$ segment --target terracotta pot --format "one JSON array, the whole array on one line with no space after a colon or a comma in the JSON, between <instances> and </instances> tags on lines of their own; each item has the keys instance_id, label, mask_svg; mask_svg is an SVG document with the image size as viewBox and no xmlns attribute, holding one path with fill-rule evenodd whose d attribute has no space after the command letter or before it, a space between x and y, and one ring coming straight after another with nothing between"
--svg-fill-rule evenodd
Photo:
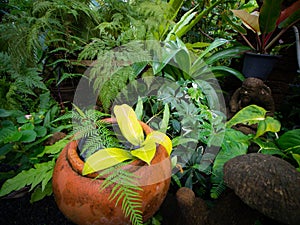
<instances>
[{"instance_id":1,"label":"terracotta pot","mask_svg":"<svg viewBox=\"0 0 300 225\"><path fill-rule=\"evenodd\" d=\"M99 225L122 225L131 224L129 218L125 218L121 208L121 200L116 207L116 201L109 200L112 186L101 191L100 188L104 178L93 178L81 175L84 163L79 157L77 150L77 141L72 141L65 147L58 158L55 166L52 180L54 197L59 208L65 216L73 222L80 225L88 224ZM138 160L133 161L130 165L127 165L124 169L133 171L136 175L140 177L139 182L143 191L140 192L142 202L143 222L152 217L159 208L167 194L170 185L171 169L170 159L165 149L159 145L155 156L152 161L150 166L146 165L142 161ZM146 134L152 130L147 125L141 122L141 123ZM92 176L98 175L94 173Z\"/></svg>"}]
</instances>

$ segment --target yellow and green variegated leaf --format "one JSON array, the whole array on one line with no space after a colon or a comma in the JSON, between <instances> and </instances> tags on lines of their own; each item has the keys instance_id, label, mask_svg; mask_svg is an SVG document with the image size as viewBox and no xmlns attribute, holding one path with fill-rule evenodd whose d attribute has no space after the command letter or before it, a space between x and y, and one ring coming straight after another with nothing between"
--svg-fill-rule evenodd
<instances>
[{"instance_id":1,"label":"yellow and green variegated leaf","mask_svg":"<svg viewBox=\"0 0 300 225\"><path fill-rule=\"evenodd\" d=\"M270 131L271 132L279 132L281 127L281 126L280 122L272 117L266 117L266 119L261 121L259 121L256 134L254 138L256 138L262 135L266 132Z\"/></svg>"},{"instance_id":2,"label":"yellow and green variegated leaf","mask_svg":"<svg viewBox=\"0 0 300 225\"><path fill-rule=\"evenodd\" d=\"M144 139L144 135L142 127L139 122L133 109L129 106L125 104L121 105L117 105L114 107L114 111L117 121L118 124L122 134L129 142L135 146L139 146L143 143Z\"/></svg>"},{"instance_id":3,"label":"yellow and green variegated leaf","mask_svg":"<svg viewBox=\"0 0 300 225\"><path fill-rule=\"evenodd\" d=\"M157 131L154 131L147 135L146 140L146 141L149 140L153 141L158 144L162 145L166 150L168 152L169 156L172 150L172 142L169 137L165 134L161 132Z\"/></svg>"},{"instance_id":4,"label":"yellow and green variegated leaf","mask_svg":"<svg viewBox=\"0 0 300 225\"><path fill-rule=\"evenodd\" d=\"M142 147L139 148L131 151L131 154L136 157L145 162L149 165L154 157L156 152L156 145L154 141L152 140L146 139L142 146Z\"/></svg>"},{"instance_id":5,"label":"yellow and green variegated leaf","mask_svg":"<svg viewBox=\"0 0 300 225\"><path fill-rule=\"evenodd\" d=\"M119 148L107 148L98 151L87 158L86 162L85 162L82 174L85 175L101 170L105 169L118 164L126 160L131 159L132 159L130 152Z\"/></svg>"},{"instance_id":6,"label":"yellow and green variegated leaf","mask_svg":"<svg viewBox=\"0 0 300 225\"><path fill-rule=\"evenodd\" d=\"M265 109L259 106L255 105L250 105L245 107L236 113L230 120L226 122L226 127L228 128L240 123L245 124L251 125L254 124L259 123L259 121L265 120L265 116L267 112Z\"/></svg>"}]
</instances>

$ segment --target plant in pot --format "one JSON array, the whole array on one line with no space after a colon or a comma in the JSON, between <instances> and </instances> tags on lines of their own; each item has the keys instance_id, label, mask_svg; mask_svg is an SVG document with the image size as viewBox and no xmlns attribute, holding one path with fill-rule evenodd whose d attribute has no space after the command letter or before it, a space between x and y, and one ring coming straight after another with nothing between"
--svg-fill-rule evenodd
<instances>
[{"instance_id":1,"label":"plant in pot","mask_svg":"<svg viewBox=\"0 0 300 225\"><path fill-rule=\"evenodd\" d=\"M172 148L172 142L165 134L158 131L154 131L146 124L138 120L134 111L130 106L124 104L114 106L115 118L103 118L108 115L95 110L89 110L85 113L75 106L77 110L73 118L82 124L74 129L74 139L64 149L57 160L53 175L53 192L58 206L65 216L77 224L141 224L153 216L160 206L166 195L169 187L171 174L171 164L169 156ZM113 132L114 128L120 131Z\"/></svg>"},{"instance_id":2,"label":"plant in pot","mask_svg":"<svg viewBox=\"0 0 300 225\"><path fill-rule=\"evenodd\" d=\"M274 54L270 49L277 45L279 40L284 33L300 19L300 1L298 0L288 7L282 10L282 0L278 1L264 0L258 11L250 13L243 9L237 10L231 10L235 16L242 20L243 26L239 25L227 17L227 21L241 36L251 49L252 50L245 54L243 69L243 74L247 77L258 77L265 80L272 70L279 56ZM246 38L247 31L243 28L245 27L253 32L254 32L255 37L251 39L250 34Z\"/></svg>"}]
</instances>

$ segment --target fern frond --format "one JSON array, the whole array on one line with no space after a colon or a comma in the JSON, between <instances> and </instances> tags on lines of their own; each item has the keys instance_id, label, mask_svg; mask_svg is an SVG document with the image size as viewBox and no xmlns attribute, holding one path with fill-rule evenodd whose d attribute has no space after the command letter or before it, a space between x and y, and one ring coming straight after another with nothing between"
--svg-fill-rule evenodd
<instances>
[{"instance_id":1,"label":"fern frond","mask_svg":"<svg viewBox=\"0 0 300 225\"><path fill-rule=\"evenodd\" d=\"M100 174L103 176L109 174L102 184L100 191L113 185L110 196L110 200L116 200L116 204L117 206L121 200L122 202L121 207L125 217L129 217L129 218L133 225L142 225L143 223L142 210L141 212L142 206L142 202L139 193L142 189L138 183L138 177L134 174L128 171L122 169L122 166L127 163L122 163L114 167L109 168Z\"/></svg>"},{"instance_id":2,"label":"fern frond","mask_svg":"<svg viewBox=\"0 0 300 225\"><path fill-rule=\"evenodd\" d=\"M212 186L212 187L210 191L210 196L214 199L215 199L219 198L221 194L225 191L226 187L226 185L225 185L223 180L218 183L214 183Z\"/></svg>"}]
</instances>

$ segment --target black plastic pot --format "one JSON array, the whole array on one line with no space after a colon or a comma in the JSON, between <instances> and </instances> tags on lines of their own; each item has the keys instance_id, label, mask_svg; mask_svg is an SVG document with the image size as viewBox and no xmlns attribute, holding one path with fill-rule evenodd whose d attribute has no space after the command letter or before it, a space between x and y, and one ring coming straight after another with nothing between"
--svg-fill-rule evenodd
<instances>
[{"instance_id":1,"label":"black plastic pot","mask_svg":"<svg viewBox=\"0 0 300 225\"><path fill-rule=\"evenodd\" d=\"M266 80L269 75L272 71L277 61L280 57L281 56L274 55L262 54L258 54L250 52L246 52L245 54L242 72L246 78L250 77L254 77L259 78L263 80Z\"/></svg>"}]
</instances>

